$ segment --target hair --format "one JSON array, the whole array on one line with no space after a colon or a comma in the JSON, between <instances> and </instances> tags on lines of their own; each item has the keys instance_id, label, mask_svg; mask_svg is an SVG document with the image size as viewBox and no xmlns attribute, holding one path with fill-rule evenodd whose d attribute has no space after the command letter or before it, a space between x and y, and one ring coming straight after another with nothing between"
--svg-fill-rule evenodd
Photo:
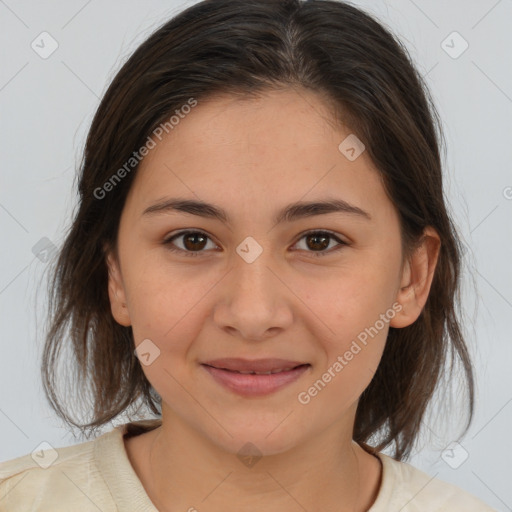
<instances>
[{"instance_id":1,"label":"hair","mask_svg":"<svg viewBox=\"0 0 512 512\"><path fill-rule=\"evenodd\" d=\"M375 451L391 446L396 460L408 458L418 436L424 415L447 369L448 357L462 363L469 413L465 434L473 418L474 386L473 370L463 334L458 306L460 299L461 243L446 207L443 191L440 149L444 141L439 118L427 87L403 44L384 26L362 10L340 1L263 0L248 3L244 0L205 0L190 6L152 33L125 62L107 89L94 116L86 141L78 178L79 199L74 218L55 262L48 288L48 324L41 365L44 393L60 418L84 432L104 425L138 401L156 415L161 415L161 398L149 383L134 352L132 328L119 325L112 316L108 294L108 271L104 247L116 248L120 216L138 165L125 174L100 199L98 192L145 142L152 132L192 98L199 102L223 94L256 98L267 91L290 88L313 91L330 106L334 119L348 127L365 144L368 154L378 170L387 193L398 212L404 252L409 255L419 241L426 226L434 227L442 241L428 299L417 320L405 328L390 328L382 358L372 380L359 399L353 433L354 441L364 444L376 439ZM92 415L87 422L76 422L58 396L57 367L60 350L65 347L72 348L72 356L65 360L73 379L66 387L79 392L89 389Z\"/></svg>"}]
</instances>

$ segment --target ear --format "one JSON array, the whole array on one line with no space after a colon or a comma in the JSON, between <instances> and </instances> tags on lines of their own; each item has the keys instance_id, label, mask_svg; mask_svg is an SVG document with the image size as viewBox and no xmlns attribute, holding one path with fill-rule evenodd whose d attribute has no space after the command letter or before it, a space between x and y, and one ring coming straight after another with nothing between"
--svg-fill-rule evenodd
<instances>
[{"instance_id":1,"label":"ear","mask_svg":"<svg viewBox=\"0 0 512 512\"><path fill-rule=\"evenodd\" d=\"M108 269L108 290L112 314L115 320L120 324L124 326L130 326L131 322L127 305L126 294L118 260L114 253L114 251L110 249L106 249L105 252L106 262Z\"/></svg>"},{"instance_id":2,"label":"ear","mask_svg":"<svg viewBox=\"0 0 512 512\"><path fill-rule=\"evenodd\" d=\"M429 226L425 228L421 241L404 265L402 272L400 287L397 293L396 301L402 305L402 308L390 322L390 327L400 328L405 327L411 324L419 317L428 297L438 259L440 248L440 238L435 229Z\"/></svg>"}]
</instances>

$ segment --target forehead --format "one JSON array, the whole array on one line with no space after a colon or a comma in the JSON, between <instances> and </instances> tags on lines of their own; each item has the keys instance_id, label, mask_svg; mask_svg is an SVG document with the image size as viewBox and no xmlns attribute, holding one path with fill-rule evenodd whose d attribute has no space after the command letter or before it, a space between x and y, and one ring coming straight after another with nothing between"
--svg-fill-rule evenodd
<instances>
[{"instance_id":1,"label":"forehead","mask_svg":"<svg viewBox=\"0 0 512 512\"><path fill-rule=\"evenodd\" d=\"M209 149L213 146L221 146L237 145L248 154L268 148L287 150L292 148L298 153L303 152L303 148L319 145L324 146L336 141L337 135L332 142L328 136L333 135L334 123L332 110L318 95L303 89L269 90L256 97L248 96L218 95L198 103L191 113L182 120L177 130L173 130L176 140L187 145L193 144L195 148ZM347 131L343 127L340 132ZM200 139L195 137L200 134Z\"/></svg>"},{"instance_id":2,"label":"forehead","mask_svg":"<svg viewBox=\"0 0 512 512\"><path fill-rule=\"evenodd\" d=\"M222 95L198 103L164 136L141 162L131 192L141 203L163 196L166 192L199 197L218 202L225 202L226 194L236 194L248 201L258 195L271 200L281 197L296 201L307 194L309 199L338 190L344 198L367 203L382 200L383 190L379 174L365 151L352 162L340 151L339 146L351 133L348 127L336 127L333 121L333 113L327 102L311 91L292 89L268 92L257 98Z\"/></svg>"}]
</instances>

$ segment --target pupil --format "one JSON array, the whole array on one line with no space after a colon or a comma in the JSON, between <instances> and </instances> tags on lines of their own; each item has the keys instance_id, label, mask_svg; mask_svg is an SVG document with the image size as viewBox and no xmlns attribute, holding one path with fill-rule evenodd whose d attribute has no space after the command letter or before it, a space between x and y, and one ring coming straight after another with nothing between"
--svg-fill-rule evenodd
<instances>
[{"instance_id":1,"label":"pupil","mask_svg":"<svg viewBox=\"0 0 512 512\"><path fill-rule=\"evenodd\" d=\"M192 250L199 250L203 248L205 244L206 237L199 233L190 233L184 237L184 244L187 249ZM202 245L201 242L197 242L197 239L202 239ZM193 243L189 243L192 239ZM197 246L199 243L199 247Z\"/></svg>"},{"instance_id":2,"label":"pupil","mask_svg":"<svg viewBox=\"0 0 512 512\"><path fill-rule=\"evenodd\" d=\"M322 240L322 242L318 243L319 242L315 242L312 244L308 244L308 246L312 249L323 249L327 247L328 247L329 243L328 242L329 237L324 235L309 235L308 240Z\"/></svg>"}]
</instances>

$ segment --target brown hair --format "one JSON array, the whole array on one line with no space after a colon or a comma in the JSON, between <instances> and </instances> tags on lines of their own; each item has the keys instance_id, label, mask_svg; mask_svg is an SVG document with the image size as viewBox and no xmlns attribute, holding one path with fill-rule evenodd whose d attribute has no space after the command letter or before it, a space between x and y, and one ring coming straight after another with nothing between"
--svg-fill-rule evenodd
<instances>
[{"instance_id":1,"label":"brown hair","mask_svg":"<svg viewBox=\"0 0 512 512\"><path fill-rule=\"evenodd\" d=\"M49 288L49 325L42 358L43 387L52 407L63 420L85 432L104 425L138 401L156 415L161 415L161 398L146 379L135 353L131 328L117 324L111 313L107 287L108 274L103 247L116 247L118 225L126 197L136 171L136 166L100 198L98 192L144 143L153 130L192 98L199 102L218 93L258 95L272 88L300 87L313 91L332 105L333 118L340 119L361 139L382 177L387 192L399 214L404 249L411 251L426 226L435 227L442 244L428 300L418 319L408 327L389 330L386 346L375 376L360 398L352 437L362 444L374 438L377 451L394 444L394 457L400 460L408 457L418 435L425 412L445 372L448 356L461 362L469 396L468 429L473 416L474 386L472 368L459 320L461 244L446 208L443 193L440 149L443 139L439 119L427 88L403 45L377 21L354 6L338 1L265 0L251 3L244 0L206 0L187 8L154 32L131 56L116 75L100 103L88 133L79 178L79 206L55 265ZM72 348L67 364L78 392L89 391L90 407L83 392L79 399L93 412L88 422L76 422L58 396L57 363L61 348Z\"/></svg>"}]
</instances>

